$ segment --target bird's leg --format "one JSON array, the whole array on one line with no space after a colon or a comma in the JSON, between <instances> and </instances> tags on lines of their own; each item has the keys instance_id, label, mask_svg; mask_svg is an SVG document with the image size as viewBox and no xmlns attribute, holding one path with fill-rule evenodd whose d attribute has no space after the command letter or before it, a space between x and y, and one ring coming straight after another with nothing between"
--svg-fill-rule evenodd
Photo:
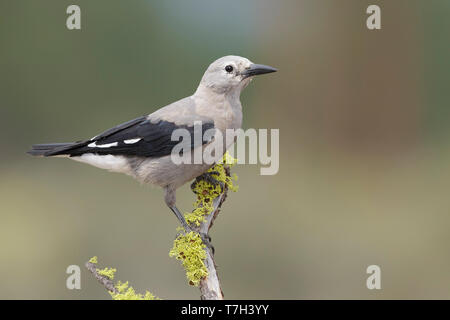
<instances>
[{"instance_id":1,"label":"bird's leg","mask_svg":"<svg viewBox=\"0 0 450 320\"><path fill-rule=\"evenodd\" d=\"M164 189L165 193L164 198L166 205L170 208L182 225L187 232L193 231L189 225L186 221L183 214L180 212L176 206L176 192L175 188L168 186L167 185Z\"/></svg>"},{"instance_id":2,"label":"bird's leg","mask_svg":"<svg viewBox=\"0 0 450 320\"><path fill-rule=\"evenodd\" d=\"M195 178L194 182L190 186L192 191L195 193L196 193L195 188L198 182L203 180L209 183L215 187L220 184L221 190L222 193L224 190L224 183L220 181L219 181L212 175L219 175L219 172L215 171L209 171L211 172L206 172Z\"/></svg>"},{"instance_id":3,"label":"bird's leg","mask_svg":"<svg viewBox=\"0 0 450 320\"><path fill-rule=\"evenodd\" d=\"M180 212L176 206L171 206L170 208L173 212L182 225L186 231L187 232L194 231L189 225L185 219L183 214Z\"/></svg>"},{"instance_id":4,"label":"bird's leg","mask_svg":"<svg viewBox=\"0 0 450 320\"><path fill-rule=\"evenodd\" d=\"M190 232L194 232L199 234L201 238L203 243L209 248L210 248L213 254L215 250L211 243L211 238L207 233L199 232L195 230L189 225L185 219L183 214L180 212L176 206L171 206L170 208L181 223L187 233Z\"/></svg>"},{"instance_id":5,"label":"bird's leg","mask_svg":"<svg viewBox=\"0 0 450 320\"><path fill-rule=\"evenodd\" d=\"M199 232L191 227L187 222L184 216L178 209L175 204L176 200L175 189L172 188L168 186L164 188L165 192L165 201L167 205L172 211L180 222L187 233L193 231L191 232L195 232L199 234L203 242L207 247L211 249L214 254L214 249L211 244L211 239L209 235L204 233Z\"/></svg>"}]
</instances>

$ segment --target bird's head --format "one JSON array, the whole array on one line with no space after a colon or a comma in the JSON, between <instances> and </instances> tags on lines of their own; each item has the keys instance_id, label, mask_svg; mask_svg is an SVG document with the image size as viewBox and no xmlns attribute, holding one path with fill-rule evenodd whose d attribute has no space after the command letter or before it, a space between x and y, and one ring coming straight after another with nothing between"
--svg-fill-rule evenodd
<instances>
[{"instance_id":1,"label":"bird's head","mask_svg":"<svg viewBox=\"0 0 450 320\"><path fill-rule=\"evenodd\" d=\"M246 58L238 56L225 56L213 62L206 71L200 83L200 87L206 87L218 93L240 92L243 88L245 88L254 76L267 73L275 72L278 70L269 66L259 64L255 64Z\"/></svg>"}]
</instances>

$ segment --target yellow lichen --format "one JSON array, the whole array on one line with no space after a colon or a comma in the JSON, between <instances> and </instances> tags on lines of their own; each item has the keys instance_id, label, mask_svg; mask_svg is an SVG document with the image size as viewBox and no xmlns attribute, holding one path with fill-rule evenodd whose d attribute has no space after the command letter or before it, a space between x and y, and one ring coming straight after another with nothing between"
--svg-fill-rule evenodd
<instances>
[{"instance_id":1,"label":"yellow lichen","mask_svg":"<svg viewBox=\"0 0 450 320\"><path fill-rule=\"evenodd\" d=\"M118 293L116 293L110 292L111 297L115 300L160 300L160 299L156 297L151 293L147 291L143 294L136 293L133 287L129 286L128 281L124 283L123 283L119 280L115 286L115 287L118 291Z\"/></svg>"},{"instance_id":2,"label":"yellow lichen","mask_svg":"<svg viewBox=\"0 0 450 320\"><path fill-rule=\"evenodd\" d=\"M204 259L206 258L205 246L199 234L195 232L191 232L184 234L180 234L174 241L174 245L169 254L170 256L182 261L182 264L186 271L186 275L191 285L198 286L201 279L207 277L208 273L207 269L204 263Z\"/></svg>"},{"instance_id":3,"label":"yellow lichen","mask_svg":"<svg viewBox=\"0 0 450 320\"><path fill-rule=\"evenodd\" d=\"M223 157L219 163L225 164L230 166L230 167L236 164L238 160L230 155L229 152L226 152Z\"/></svg>"},{"instance_id":4,"label":"yellow lichen","mask_svg":"<svg viewBox=\"0 0 450 320\"><path fill-rule=\"evenodd\" d=\"M232 191L237 191L237 186L234 185L234 181L238 179L235 174L233 177L228 176L226 166L231 167L238 161L226 153L221 161L208 170L215 179L223 185L214 185L207 181L201 180L196 183L193 191L197 194L197 198L194 204L194 210L189 213L185 213L185 218L188 224L198 226L205 220L205 216L211 213L214 208L213 203L214 199L218 197L222 191L222 186ZM208 276L208 272L204 262L206 256L205 247L198 233L191 232L184 234L184 228L178 228L177 231L183 231L174 241L173 247L169 254L170 256L182 261L182 264L186 271L186 275L191 285L198 286L200 280Z\"/></svg>"},{"instance_id":5,"label":"yellow lichen","mask_svg":"<svg viewBox=\"0 0 450 320\"><path fill-rule=\"evenodd\" d=\"M237 175L228 176L226 171L225 164L230 167L234 165L237 161L237 159L232 158L227 151L221 161L208 170L208 171L214 179L218 181L218 184L214 185L204 180L201 180L196 183L193 191L197 194L197 199L194 204L195 209L191 212L185 214L185 218L188 223L193 225L198 226L204 221L204 217L213 211L213 200L221 194L222 190L222 186L227 189L235 192L239 188L233 184L237 179Z\"/></svg>"},{"instance_id":6,"label":"yellow lichen","mask_svg":"<svg viewBox=\"0 0 450 320\"><path fill-rule=\"evenodd\" d=\"M108 278L111 280L115 279L114 278L114 276L117 270L114 268L105 268L101 270L100 269L96 269L98 274Z\"/></svg>"},{"instance_id":7,"label":"yellow lichen","mask_svg":"<svg viewBox=\"0 0 450 320\"><path fill-rule=\"evenodd\" d=\"M92 257L89 261L90 263L97 264L98 263L98 259L97 256Z\"/></svg>"}]
</instances>

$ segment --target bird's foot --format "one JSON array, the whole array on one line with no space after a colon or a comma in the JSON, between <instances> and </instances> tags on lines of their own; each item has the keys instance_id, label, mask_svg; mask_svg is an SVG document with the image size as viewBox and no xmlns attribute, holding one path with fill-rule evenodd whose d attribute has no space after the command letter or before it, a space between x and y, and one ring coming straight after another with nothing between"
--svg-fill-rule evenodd
<instances>
[{"instance_id":1,"label":"bird's foot","mask_svg":"<svg viewBox=\"0 0 450 320\"><path fill-rule=\"evenodd\" d=\"M195 193L196 193L195 189L197 185L197 183L201 181L205 181L209 183L215 187L220 184L221 189L221 193L223 193L224 189L224 183L216 179L213 175L219 175L219 172L215 171L209 171L211 172L206 172L201 175L197 177L191 185L191 190Z\"/></svg>"},{"instance_id":2,"label":"bird's foot","mask_svg":"<svg viewBox=\"0 0 450 320\"><path fill-rule=\"evenodd\" d=\"M215 249L213 245L211 243L211 238L208 233L203 233L199 232L200 238L201 236L202 241L206 246L206 247L210 249L213 255L214 255L215 251Z\"/></svg>"}]
</instances>

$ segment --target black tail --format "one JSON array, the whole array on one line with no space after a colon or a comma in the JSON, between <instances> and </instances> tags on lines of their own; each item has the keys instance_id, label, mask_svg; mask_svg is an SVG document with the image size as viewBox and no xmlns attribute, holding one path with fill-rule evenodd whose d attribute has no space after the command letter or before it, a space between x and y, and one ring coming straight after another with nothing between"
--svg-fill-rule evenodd
<instances>
[{"instance_id":1,"label":"black tail","mask_svg":"<svg viewBox=\"0 0 450 320\"><path fill-rule=\"evenodd\" d=\"M31 150L27 151L28 154L35 156L49 156L59 154L58 151L64 150L68 147L74 145L74 143L53 143L49 144L36 144L32 146Z\"/></svg>"}]
</instances>

